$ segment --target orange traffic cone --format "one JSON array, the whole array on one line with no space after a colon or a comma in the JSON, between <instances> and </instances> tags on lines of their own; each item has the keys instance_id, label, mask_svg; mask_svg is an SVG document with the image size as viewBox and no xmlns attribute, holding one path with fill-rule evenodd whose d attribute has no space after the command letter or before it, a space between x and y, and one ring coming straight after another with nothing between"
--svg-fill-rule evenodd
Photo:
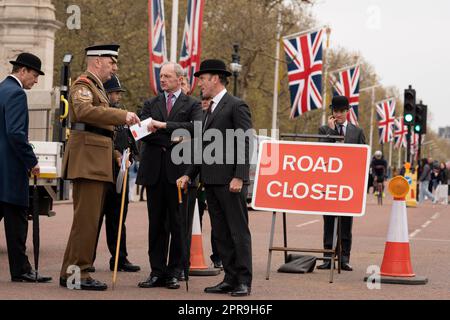
<instances>
[{"instance_id":1,"label":"orange traffic cone","mask_svg":"<svg viewBox=\"0 0 450 320\"><path fill-rule=\"evenodd\" d=\"M198 205L198 201L196 201L195 206L193 220L192 234L190 254L190 270L189 274L193 276L211 276L220 274L220 269L213 268L209 268L205 263L203 252L202 234L201 231L199 212Z\"/></svg>"},{"instance_id":2,"label":"orange traffic cone","mask_svg":"<svg viewBox=\"0 0 450 320\"><path fill-rule=\"evenodd\" d=\"M408 228L406 202L405 198L409 191L409 185L407 180L401 176L397 176L391 180L388 187L390 192L394 196L394 201L392 206L390 222L381 269L381 283L402 284L426 284L428 280L422 277L416 277L413 271L411 263Z\"/></svg>"},{"instance_id":3,"label":"orange traffic cone","mask_svg":"<svg viewBox=\"0 0 450 320\"><path fill-rule=\"evenodd\" d=\"M410 251L408 229L406 206L405 199L395 198L392 207L390 223L388 231L383 260L381 267L381 276L404 277L414 277L415 275L412 268L410 255Z\"/></svg>"}]
</instances>

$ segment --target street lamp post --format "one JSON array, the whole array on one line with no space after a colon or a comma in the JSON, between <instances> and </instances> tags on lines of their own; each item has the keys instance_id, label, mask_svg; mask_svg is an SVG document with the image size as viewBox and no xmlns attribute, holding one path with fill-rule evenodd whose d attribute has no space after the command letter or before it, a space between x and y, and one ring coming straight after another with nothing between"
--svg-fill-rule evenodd
<instances>
[{"instance_id":1,"label":"street lamp post","mask_svg":"<svg viewBox=\"0 0 450 320\"><path fill-rule=\"evenodd\" d=\"M240 63L239 46L238 44L234 44L233 46L232 61L230 65L230 68L233 74L234 80L234 86L233 95L237 97L237 79L242 69L242 65Z\"/></svg>"},{"instance_id":2,"label":"street lamp post","mask_svg":"<svg viewBox=\"0 0 450 320\"><path fill-rule=\"evenodd\" d=\"M372 152L373 143L373 139L374 125L373 127L375 108L375 89L381 86L382 85L374 85L369 87L368 87L361 89L360 88L360 93L366 91L370 91L370 89L372 93L371 100L371 108L370 127L369 140L370 152Z\"/></svg>"}]
</instances>

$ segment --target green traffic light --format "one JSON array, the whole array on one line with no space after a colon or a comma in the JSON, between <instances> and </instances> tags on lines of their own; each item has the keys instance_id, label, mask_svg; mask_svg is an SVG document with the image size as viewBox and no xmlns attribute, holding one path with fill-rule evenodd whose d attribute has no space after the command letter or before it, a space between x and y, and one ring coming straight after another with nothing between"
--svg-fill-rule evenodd
<instances>
[{"instance_id":1,"label":"green traffic light","mask_svg":"<svg viewBox=\"0 0 450 320\"><path fill-rule=\"evenodd\" d=\"M414 127L414 131L417 133L421 133L421 125L415 125Z\"/></svg>"},{"instance_id":2,"label":"green traffic light","mask_svg":"<svg viewBox=\"0 0 450 320\"><path fill-rule=\"evenodd\" d=\"M411 123L413 120L413 115L411 114L406 114L404 118L406 123Z\"/></svg>"}]
</instances>

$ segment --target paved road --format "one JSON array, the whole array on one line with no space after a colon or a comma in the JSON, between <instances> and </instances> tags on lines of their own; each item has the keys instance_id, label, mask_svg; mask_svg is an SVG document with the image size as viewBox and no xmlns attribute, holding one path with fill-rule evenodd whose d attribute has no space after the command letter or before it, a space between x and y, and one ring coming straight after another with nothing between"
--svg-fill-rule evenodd
<instances>
[{"instance_id":1,"label":"paved road","mask_svg":"<svg viewBox=\"0 0 450 320\"><path fill-rule=\"evenodd\" d=\"M408 210L409 228L411 239L412 265L417 275L429 277L429 284L422 286L382 285L380 290L369 290L363 281L368 265L381 265L391 209L390 200L382 207L376 206L374 196L369 196L366 216L356 219L354 225L354 243L351 262L355 270L336 275L333 285L328 282L329 272L316 270L308 275L277 273L277 269L283 262L283 253L274 252L270 280L264 280L267 261L267 252L272 213L250 211L250 222L252 233L254 278L251 299L257 300L272 299L276 300L311 299L450 299L450 209L441 205L426 204L419 208ZM223 275L212 277L191 277L189 294L185 291L184 284L180 290L171 290L163 288L141 289L137 287L137 283L146 278L149 272L149 265L147 255L147 233L148 223L145 203L131 203L127 222L129 257L131 261L141 265L143 271L133 274L119 273L116 291L96 292L72 291L58 287L57 279L72 219L72 208L70 204L55 205L56 217L41 219L41 272L54 277L54 282L50 284L23 284L11 283L9 277L6 247L3 224L0 228L0 299L166 299L170 300L185 299L193 300L212 299L230 299L229 296L203 294L204 287L220 282ZM297 247L321 248L322 217L289 214L287 218L288 226L288 244ZM112 274L108 268L109 255L106 247L104 231L102 233L96 263L97 271L94 277L111 284ZM209 255L209 219L205 218L203 239L206 259ZM282 245L281 215L277 224L276 243ZM30 260L32 261L31 226L28 243Z\"/></svg>"}]
</instances>

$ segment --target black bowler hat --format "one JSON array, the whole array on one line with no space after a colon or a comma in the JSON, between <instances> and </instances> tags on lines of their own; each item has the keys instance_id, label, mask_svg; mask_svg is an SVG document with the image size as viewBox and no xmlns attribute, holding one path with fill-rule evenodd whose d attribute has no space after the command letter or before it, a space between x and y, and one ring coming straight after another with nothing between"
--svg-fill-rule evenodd
<instances>
[{"instance_id":1,"label":"black bowler hat","mask_svg":"<svg viewBox=\"0 0 450 320\"><path fill-rule=\"evenodd\" d=\"M221 60L215 59L208 59L203 61L202 61L200 65L200 70L195 73L194 74L195 77L199 77L201 75L206 73L215 74L223 74L228 77L232 75L226 68L226 67L225 63Z\"/></svg>"},{"instance_id":2,"label":"black bowler hat","mask_svg":"<svg viewBox=\"0 0 450 320\"><path fill-rule=\"evenodd\" d=\"M110 44L108 45L96 45L85 48L86 54L86 56L92 56L107 57L111 57L115 59L117 59L119 52L120 45L114 44Z\"/></svg>"},{"instance_id":3,"label":"black bowler hat","mask_svg":"<svg viewBox=\"0 0 450 320\"><path fill-rule=\"evenodd\" d=\"M30 53L23 53L19 54L15 61L9 61L10 63L14 65L26 67L34 70L40 74L41 75L45 75L43 71L41 69L41 60L36 56Z\"/></svg>"},{"instance_id":4,"label":"black bowler hat","mask_svg":"<svg viewBox=\"0 0 450 320\"><path fill-rule=\"evenodd\" d=\"M113 74L111 78L111 79L104 83L104 88L107 93L116 92L124 92L127 90L124 90L121 86L119 79L117 76L118 75Z\"/></svg>"},{"instance_id":5,"label":"black bowler hat","mask_svg":"<svg viewBox=\"0 0 450 320\"><path fill-rule=\"evenodd\" d=\"M344 96L336 96L332 98L332 103L330 106L331 109L338 109L342 110L343 109L347 109L347 111L350 107L348 98Z\"/></svg>"}]
</instances>

